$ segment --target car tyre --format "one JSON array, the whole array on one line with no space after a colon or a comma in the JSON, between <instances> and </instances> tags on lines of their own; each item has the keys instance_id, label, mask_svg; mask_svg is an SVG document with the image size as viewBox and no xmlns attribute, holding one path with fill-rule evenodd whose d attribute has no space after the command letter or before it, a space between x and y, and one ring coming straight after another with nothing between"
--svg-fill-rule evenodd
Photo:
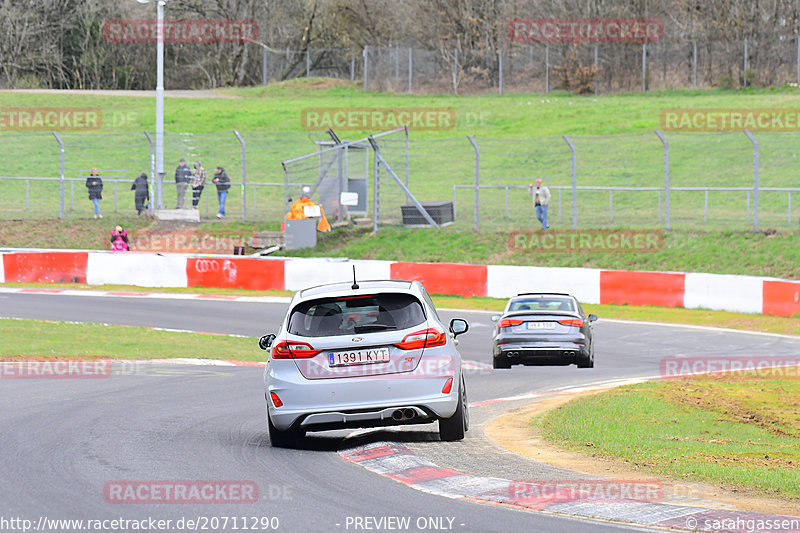
<instances>
[{"instance_id":1,"label":"car tyre","mask_svg":"<svg viewBox=\"0 0 800 533\"><path fill-rule=\"evenodd\" d=\"M286 448L290 448L296 446L297 437L300 436L298 432L293 430L278 430L272 423L268 413L266 414L267 421L271 446L273 447Z\"/></svg>"},{"instance_id":2,"label":"car tyre","mask_svg":"<svg viewBox=\"0 0 800 533\"><path fill-rule=\"evenodd\" d=\"M460 381L458 403L457 408L453 416L439 421L439 427L440 439L443 441L455 441L462 440L469 426L469 417L466 387L462 377Z\"/></svg>"},{"instance_id":3,"label":"car tyre","mask_svg":"<svg viewBox=\"0 0 800 533\"><path fill-rule=\"evenodd\" d=\"M594 368L594 350L592 345L588 355L582 357L578 360L577 365L578 368Z\"/></svg>"}]
</instances>

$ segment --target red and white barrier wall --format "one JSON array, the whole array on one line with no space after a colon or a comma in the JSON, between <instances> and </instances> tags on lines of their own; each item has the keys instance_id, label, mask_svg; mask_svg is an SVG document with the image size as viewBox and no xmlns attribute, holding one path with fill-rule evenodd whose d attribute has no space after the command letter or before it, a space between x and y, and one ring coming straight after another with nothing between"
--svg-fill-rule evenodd
<instances>
[{"instance_id":1,"label":"red and white barrier wall","mask_svg":"<svg viewBox=\"0 0 800 533\"><path fill-rule=\"evenodd\" d=\"M44 283L73 282L94 285L133 285L149 287L206 287L293 290L326 283L352 280L352 266L356 266L358 280L381 279L420 280L431 293L505 298L523 292L543 291L572 293L585 303L644 305L696 308L787 316L800 313L800 281L794 281L748 276L673 272L643 272L572 268L351 260L328 258L263 258L136 252L22 251L0 254L0 282L35 282Z\"/></svg>"}]
</instances>

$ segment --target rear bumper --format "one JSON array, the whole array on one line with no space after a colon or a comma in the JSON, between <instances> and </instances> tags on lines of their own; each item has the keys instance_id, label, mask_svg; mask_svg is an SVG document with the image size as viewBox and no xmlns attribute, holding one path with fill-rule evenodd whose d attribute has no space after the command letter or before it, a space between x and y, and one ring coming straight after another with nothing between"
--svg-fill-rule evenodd
<instances>
[{"instance_id":1,"label":"rear bumper","mask_svg":"<svg viewBox=\"0 0 800 533\"><path fill-rule=\"evenodd\" d=\"M322 430L349 427L372 427L376 426L431 422L441 418L449 418L455 413L458 402L458 383L461 375L416 377L413 373L352 378L322 379L307 380L296 370L277 368L279 365L268 365L265 376L265 383L268 411L272 424L279 430L295 429ZM400 419L393 417L396 410L412 409L414 418ZM454 385L449 394L441 393L449 376L453 377ZM273 391L284 404L276 408L269 397Z\"/></svg>"},{"instance_id":2,"label":"rear bumper","mask_svg":"<svg viewBox=\"0 0 800 533\"><path fill-rule=\"evenodd\" d=\"M585 357L588 352L586 345L573 342L545 342L541 343L528 343L495 345L494 356L495 360L507 362L514 364L543 365L564 364L572 364Z\"/></svg>"}]
</instances>

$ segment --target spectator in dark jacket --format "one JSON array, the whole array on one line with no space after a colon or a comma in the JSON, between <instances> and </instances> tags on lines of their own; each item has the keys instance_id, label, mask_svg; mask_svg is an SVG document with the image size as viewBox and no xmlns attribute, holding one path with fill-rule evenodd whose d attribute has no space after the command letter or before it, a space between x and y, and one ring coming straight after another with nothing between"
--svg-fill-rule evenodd
<instances>
[{"instance_id":1,"label":"spectator in dark jacket","mask_svg":"<svg viewBox=\"0 0 800 533\"><path fill-rule=\"evenodd\" d=\"M223 167L217 166L212 182L216 185L218 198L219 208L217 218L224 218L226 214L225 211L225 204L227 195L230 188L230 180L226 172Z\"/></svg>"},{"instance_id":2,"label":"spectator in dark jacket","mask_svg":"<svg viewBox=\"0 0 800 533\"><path fill-rule=\"evenodd\" d=\"M130 190L135 190L135 207L139 216L145 208L146 201L149 200L148 178L146 173L141 173L135 180L132 185Z\"/></svg>"},{"instance_id":3,"label":"spectator in dark jacket","mask_svg":"<svg viewBox=\"0 0 800 533\"><path fill-rule=\"evenodd\" d=\"M103 217L100 213L99 206L99 202L102 198L103 183L96 168L93 168L90 174L87 178L85 184L88 190L89 199L93 202L95 211L93 219L102 219Z\"/></svg>"},{"instance_id":4,"label":"spectator in dark jacket","mask_svg":"<svg viewBox=\"0 0 800 533\"><path fill-rule=\"evenodd\" d=\"M175 179L177 191L177 200L176 209L182 209L187 189L192 178L192 170L187 164L185 159L181 158L175 172Z\"/></svg>"}]
</instances>

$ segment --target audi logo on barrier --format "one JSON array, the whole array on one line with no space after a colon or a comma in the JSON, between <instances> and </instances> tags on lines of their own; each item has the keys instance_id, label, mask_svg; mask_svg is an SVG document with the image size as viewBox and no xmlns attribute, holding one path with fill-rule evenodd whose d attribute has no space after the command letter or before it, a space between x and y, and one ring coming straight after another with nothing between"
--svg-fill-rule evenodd
<instances>
[{"instance_id":1,"label":"audi logo on barrier","mask_svg":"<svg viewBox=\"0 0 800 533\"><path fill-rule=\"evenodd\" d=\"M220 268L219 263L215 260L202 259L195 262L195 268L198 273L219 272Z\"/></svg>"},{"instance_id":2,"label":"audi logo on barrier","mask_svg":"<svg viewBox=\"0 0 800 533\"><path fill-rule=\"evenodd\" d=\"M203 274L208 273L216 273L221 271L226 281L231 283L236 282L238 270L236 264L230 260L224 260L220 266L220 260L212 259L201 259L195 261L195 270L199 273Z\"/></svg>"},{"instance_id":3,"label":"audi logo on barrier","mask_svg":"<svg viewBox=\"0 0 800 533\"><path fill-rule=\"evenodd\" d=\"M222 268L224 276L228 282L232 283L236 281L237 273L237 268L235 263L229 260L225 260Z\"/></svg>"}]
</instances>

